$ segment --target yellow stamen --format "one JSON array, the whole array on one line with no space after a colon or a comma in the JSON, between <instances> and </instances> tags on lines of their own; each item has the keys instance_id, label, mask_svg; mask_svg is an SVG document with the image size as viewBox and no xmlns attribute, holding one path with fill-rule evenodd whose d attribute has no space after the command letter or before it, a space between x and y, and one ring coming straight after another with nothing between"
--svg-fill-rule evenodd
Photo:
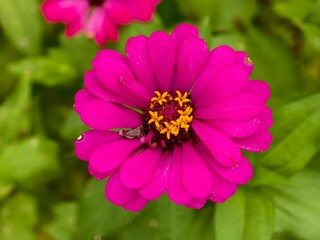
<instances>
[{"instance_id":1,"label":"yellow stamen","mask_svg":"<svg viewBox=\"0 0 320 240\"><path fill-rule=\"evenodd\" d=\"M159 91L155 91L155 93L157 96L158 97L154 97L150 100L152 101L150 102L157 101L161 106L163 102L167 102L168 101L164 98L166 98L168 94L168 92L164 92L162 95Z\"/></svg>"},{"instance_id":2,"label":"yellow stamen","mask_svg":"<svg viewBox=\"0 0 320 240\"><path fill-rule=\"evenodd\" d=\"M160 129L160 127L159 121L161 121L162 120L164 116L158 116L158 112L155 112L149 111L149 113L151 117L151 118L148 122L148 124L150 124L154 122L156 127L158 128L156 129Z\"/></svg>"},{"instance_id":3,"label":"yellow stamen","mask_svg":"<svg viewBox=\"0 0 320 240\"><path fill-rule=\"evenodd\" d=\"M170 139L171 137L170 133L171 134L177 136L179 133L179 128L177 126L171 125L168 123L166 122L164 123L166 127L161 130L160 133L161 134L167 133L166 134L167 139Z\"/></svg>"},{"instance_id":4,"label":"yellow stamen","mask_svg":"<svg viewBox=\"0 0 320 240\"><path fill-rule=\"evenodd\" d=\"M183 103L190 102L190 99L187 98L187 94L188 95L186 91L182 97L182 95L180 91L176 91L177 95L177 96L174 100L178 102L179 102L179 106L182 107Z\"/></svg>"},{"instance_id":5,"label":"yellow stamen","mask_svg":"<svg viewBox=\"0 0 320 240\"><path fill-rule=\"evenodd\" d=\"M179 114L184 116L188 116L192 113L193 109L189 106L184 110L185 111L179 110L178 111Z\"/></svg>"}]
</instances>

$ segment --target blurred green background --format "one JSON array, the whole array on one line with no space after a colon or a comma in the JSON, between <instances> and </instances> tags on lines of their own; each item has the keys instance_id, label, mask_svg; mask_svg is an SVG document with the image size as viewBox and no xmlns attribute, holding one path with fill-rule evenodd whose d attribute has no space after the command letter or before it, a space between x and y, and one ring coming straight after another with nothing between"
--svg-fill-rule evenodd
<instances>
[{"instance_id":1,"label":"blurred green background","mask_svg":"<svg viewBox=\"0 0 320 240\"><path fill-rule=\"evenodd\" d=\"M39 11L40 0L0 0L0 220L0 240L67 240L71 239L96 240L162 239L213 240L320 240L320 46L320 0L163 0L152 22L145 24L133 23L121 29L121 38L118 44L111 43L106 46L123 52L127 37L143 34L148 35L156 30L165 30L169 32L181 21L198 25L202 36L211 48L224 44L230 45L237 50L246 50L256 65L252 79L262 79L270 84L273 98L268 102L273 110L275 123L272 129L274 141L269 151L262 153L247 154L255 169L255 176L249 184L241 187L234 197L223 204L208 203L203 209L198 211L175 205L164 196L138 213L127 212L109 203L104 197L104 182L92 181L87 171L87 164L77 159L73 153L73 141L86 129L72 109L74 95L82 86L84 72L91 68L91 61L99 48L81 35L67 40L63 35L63 26L59 24L46 24Z\"/></svg>"}]
</instances>

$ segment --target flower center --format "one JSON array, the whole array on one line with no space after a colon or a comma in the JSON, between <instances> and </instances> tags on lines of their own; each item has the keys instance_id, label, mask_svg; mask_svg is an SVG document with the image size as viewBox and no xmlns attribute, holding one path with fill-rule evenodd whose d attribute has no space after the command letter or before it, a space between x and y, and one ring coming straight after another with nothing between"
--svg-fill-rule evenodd
<instances>
[{"instance_id":1,"label":"flower center","mask_svg":"<svg viewBox=\"0 0 320 240\"><path fill-rule=\"evenodd\" d=\"M89 0L90 7L91 6L102 6L105 0Z\"/></svg>"},{"instance_id":2,"label":"flower center","mask_svg":"<svg viewBox=\"0 0 320 240\"><path fill-rule=\"evenodd\" d=\"M193 113L193 106L191 102L190 97L186 91L183 95L180 91L176 91L176 94L172 96L167 92L162 93L155 91L156 96L151 99L149 107L144 111L143 118L143 125L146 133L148 133L146 138L152 138L151 142L160 144L163 147L169 147L173 145L173 144L182 143L191 138L192 130L191 125L193 118L192 111Z\"/></svg>"}]
</instances>

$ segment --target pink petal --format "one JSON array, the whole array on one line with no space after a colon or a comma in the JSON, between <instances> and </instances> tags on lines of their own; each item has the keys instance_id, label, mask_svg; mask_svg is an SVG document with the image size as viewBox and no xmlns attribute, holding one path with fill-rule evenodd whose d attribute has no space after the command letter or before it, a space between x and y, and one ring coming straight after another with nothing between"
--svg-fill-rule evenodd
<instances>
[{"instance_id":1,"label":"pink petal","mask_svg":"<svg viewBox=\"0 0 320 240\"><path fill-rule=\"evenodd\" d=\"M95 171L95 169L91 166L89 165L88 167L88 171L91 176L95 176L93 177L98 181L102 180L109 177L110 176L116 173L117 171L117 169L109 171L110 172L99 172Z\"/></svg>"},{"instance_id":2,"label":"pink petal","mask_svg":"<svg viewBox=\"0 0 320 240\"><path fill-rule=\"evenodd\" d=\"M117 172L117 174L112 175L109 179L106 185L105 194L106 198L111 202L116 205L124 205L128 203L134 199L137 195L138 193L136 190L130 189L124 186L120 180L120 176Z\"/></svg>"},{"instance_id":3,"label":"pink petal","mask_svg":"<svg viewBox=\"0 0 320 240\"><path fill-rule=\"evenodd\" d=\"M193 197L186 189L182 183L182 150L180 146L175 146L172 157L172 161L170 165L170 169L168 183L167 189L166 191L168 196L174 203L179 204L185 204L189 203L192 199Z\"/></svg>"},{"instance_id":4,"label":"pink petal","mask_svg":"<svg viewBox=\"0 0 320 240\"><path fill-rule=\"evenodd\" d=\"M246 52L240 51L236 51L236 62L242 64L245 68L249 76L252 72L254 67L254 65L251 61L251 60L248 59L248 54Z\"/></svg>"},{"instance_id":5,"label":"pink petal","mask_svg":"<svg viewBox=\"0 0 320 240\"><path fill-rule=\"evenodd\" d=\"M122 166L120 170L121 179L124 185L130 188L140 188L147 185L153 177L158 167L159 162L161 153L161 149L147 149L128 159Z\"/></svg>"},{"instance_id":6,"label":"pink petal","mask_svg":"<svg viewBox=\"0 0 320 240\"><path fill-rule=\"evenodd\" d=\"M54 1L48 0L42 4L41 9L44 16L47 21L52 22L62 22L66 24L67 28L66 32L67 36L71 36L75 34L80 31L85 21L85 17L89 8L88 2L84 0L77 1L67 0L58 0Z\"/></svg>"},{"instance_id":7,"label":"pink petal","mask_svg":"<svg viewBox=\"0 0 320 240\"><path fill-rule=\"evenodd\" d=\"M208 163L216 174L227 181L228 181L235 184L245 184L252 178L253 174L253 168L249 161L245 158L243 157L241 161L236 167L232 168L228 168L224 167L217 163L217 161L213 158L208 157L207 160ZM204 153L209 150L204 150L203 146L200 151ZM210 155L205 155L208 156Z\"/></svg>"},{"instance_id":8,"label":"pink petal","mask_svg":"<svg viewBox=\"0 0 320 240\"><path fill-rule=\"evenodd\" d=\"M147 200L138 194L133 200L128 203L122 206L125 210L129 210L135 212L139 211L145 207L145 206L148 202L148 200Z\"/></svg>"},{"instance_id":9,"label":"pink petal","mask_svg":"<svg viewBox=\"0 0 320 240\"><path fill-rule=\"evenodd\" d=\"M207 200L207 198L194 198L190 203L186 204L186 207L197 209L201 209L205 204Z\"/></svg>"},{"instance_id":10,"label":"pink petal","mask_svg":"<svg viewBox=\"0 0 320 240\"><path fill-rule=\"evenodd\" d=\"M250 80L249 82L248 80L246 87L245 85L244 91L250 93L250 94L254 94L258 96L266 101L270 98L271 94L269 85L265 82L260 80Z\"/></svg>"},{"instance_id":11,"label":"pink petal","mask_svg":"<svg viewBox=\"0 0 320 240\"><path fill-rule=\"evenodd\" d=\"M108 17L107 14L106 10L102 7L95 7L91 13L90 16L87 21L86 25L84 29L86 35L95 39L96 43L100 45L101 46L105 45L106 41L109 39L114 40L112 41L117 41L118 35L118 31L117 26L112 23Z\"/></svg>"},{"instance_id":12,"label":"pink petal","mask_svg":"<svg viewBox=\"0 0 320 240\"><path fill-rule=\"evenodd\" d=\"M193 128L200 139L208 148L210 152L220 164L226 167L233 167L237 165L241 161L242 157L241 152L237 146L229 137L222 133L217 131L214 129L196 120L194 120L193 124Z\"/></svg>"},{"instance_id":13,"label":"pink petal","mask_svg":"<svg viewBox=\"0 0 320 240\"><path fill-rule=\"evenodd\" d=\"M210 200L213 202L218 203L222 203L226 201L226 199L222 199L212 196L210 196L209 199Z\"/></svg>"},{"instance_id":14,"label":"pink petal","mask_svg":"<svg viewBox=\"0 0 320 240\"><path fill-rule=\"evenodd\" d=\"M243 157L242 161L235 167L230 169L221 167L217 164L211 164L215 162L211 160L210 164L215 166L213 167L214 171L220 176L226 180L232 183L239 184L245 184L252 178L253 174L253 168L251 164L247 159Z\"/></svg>"},{"instance_id":15,"label":"pink petal","mask_svg":"<svg viewBox=\"0 0 320 240\"><path fill-rule=\"evenodd\" d=\"M257 132L257 133L248 137L244 138L234 139L234 140L240 148L241 148L245 150L253 152L257 152L264 151L268 149L272 141L272 135L266 129L262 128Z\"/></svg>"},{"instance_id":16,"label":"pink petal","mask_svg":"<svg viewBox=\"0 0 320 240\"><path fill-rule=\"evenodd\" d=\"M171 83L173 76L172 77L175 64L176 56L176 51L174 43L171 38L167 33L158 31L160 32L155 32L151 35L148 43L148 47L150 59L153 67L153 72L154 72L159 90L163 92L170 90Z\"/></svg>"},{"instance_id":17,"label":"pink petal","mask_svg":"<svg viewBox=\"0 0 320 240\"><path fill-rule=\"evenodd\" d=\"M92 70L88 71L87 71L84 77L84 84L86 88L87 89L93 94L97 97L109 102L124 103L122 104L130 103L128 99L128 101L124 101L121 99L115 94L105 88L99 81L96 76L95 72Z\"/></svg>"},{"instance_id":18,"label":"pink petal","mask_svg":"<svg viewBox=\"0 0 320 240\"><path fill-rule=\"evenodd\" d=\"M134 139L130 140L124 139L119 139L119 140L106 143L100 146L93 151L90 157L89 164L92 173L96 174L100 174L109 173L120 166L122 162L126 160L133 151L141 145L140 139Z\"/></svg>"},{"instance_id":19,"label":"pink petal","mask_svg":"<svg viewBox=\"0 0 320 240\"><path fill-rule=\"evenodd\" d=\"M131 21L133 20L144 21L149 21L152 17L154 10L155 12L155 7L158 2L156 2L153 0L146 0L124 1L119 1L109 0L108 5L110 9L110 14L115 22L119 24L127 24Z\"/></svg>"},{"instance_id":20,"label":"pink petal","mask_svg":"<svg viewBox=\"0 0 320 240\"><path fill-rule=\"evenodd\" d=\"M201 119L219 119L242 120L248 120L252 118L256 117L261 114L264 109L265 105L265 101L257 96L252 94L246 93L239 93L227 98L219 101L195 111L194 116Z\"/></svg>"},{"instance_id":21,"label":"pink petal","mask_svg":"<svg viewBox=\"0 0 320 240\"><path fill-rule=\"evenodd\" d=\"M118 26L114 23L112 21L109 17L110 16L105 15L105 16L102 23L100 28L97 28L97 30L96 34L94 38L96 43L101 46L105 45L107 41L109 39L114 42L118 42L119 38L119 33ZM108 29L107 31L105 30Z\"/></svg>"},{"instance_id":22,"label":"pink petal","mask_svg":"<svg viewBox=\"0 0 320 240\"><path fill-rule=\"evenodd\" d=\"M140 195L145 198L149 200L154 200L161 196L167 186L169 174L169 170L171 157L169 153L165 153L161 156L160 161L160 163L155 174L149 183L139 191Z\"/></svg>"},{"instance_id":23,"label":"pink petal","mask_svg":"<svg viewBox=\"0 0 320 240\"><path fill-rule=\"evenodd\" d=\"M220 46L211 51L210 56L209 62L202 72L198 78L196 83L192 91L192 95L194 98L198 98L203 95L203 94L214 79L218 82L220 80L215 78L215 77L217 73L227 66L233 64L235 60L235 54L233 49L227 46ZM200 104L198 103L198 105L202 105Z\"/></svg>"},{"instance_id":24,"label":"pink petal","mask_svg":"<svg viewBox=\"0 0 320 240\"><path fill-rule=\"evenodd\" d=\"M75 98L74 110L79 114L81 114L82 109L84 105L95 98L87 89L83 89L81 90L80 90L76 93Z\"/></svg>"},{"instance_id":25,"label":"pink petal","mask_svg":"<svg viewBox=\"0 0 320 240\"><path fill-rule=\"evenodd\" d=\"M219 199L223 201L231 197L237 190L237 185L229 182L218 176L217 174L213 173L213 181L214 183L212 195L208 198L211 200L211 199L215 199L211 201L213 201Z\"/></svg>"},{"instance_id":26,"label":"pink petal","mask_svg":"<svg viewBox=\"0 0 320 240\"><path fill-rule=\"evenodd\" d=\"M235 138L240 138L249 136L257 132L260 128L260 121L259 117L244 121L223 120L211 120L203 121L207 124L216 129L225 133L229 136Z\"/></svg>"},{"instance_id":27,"label":"pink petal","mask_svg":"<svg viewBox=\"0 0 320 240\"><path fill-rule=\"evenodd\" d=\"M199 77L199 79L196 83L191 95L194 102L195 106L199 111L211 104L229 97L241 91L247 83L248 78L246 73L244 69L241 65L236 64L232 64L225 67L215 74L207 75L208 76L203 75ZM207 77L207 82L209 79L209 83L205 85L205 84L201 82L201 77Z\"/></svg>"},{"instance_id":28,"label":"pink petal","mask_svg":"<svg viewBox=\"0 0 320 240\"><path fill-rule=\"evenodd\" d=\"M177 47L177 48L185 41L192 38L198 39L199 37L199 33L198 28L192 25L186 24L187 23L182 23L177 26L172 33L171 36L175 43Z\"/></svg>"},{"instance_id":29,"label":"pink petal","mask_svg":"<svg viewBox=\"0 0 320 240\"><path fill-rule=\"evenodd\" d=\"M125 56L124 56L120 53L114 50L110 49L103 49L99 51L95 57L92 62L92 65L95 66L98 60L105 57L109 56L110 57L115 58L121 61L124 61L125 63L126 59Z\"/></svg>"},{"instance_id":30,"label":"pink petal","mask_svg":"<svg viewBox=\"0 0 320 240\"><path fill-rule=\"evenodd\" d=\"M119 134L115 132L103 131L94 130L90 130L85 132L75 141L75 153L78 158L82 160L89 161L90 156L93 151L99 146L102 144L120 139L120 138Z\"/></svg>"},{"instance_id":31,"label":"pink petal","mask_svg":"<svg viewBox=\"0 0 320 240\"><path fill-rule=\"evenodd\" d=\"M150 100L152 95L149 94L145 88L145 87L136 81L130 69L126 63L110 56L106 56L97 60L94 67L96 75L104 87L117 95L122 97L122 99L130 99L131 103L130 102L130 106L137 105L144 108Z\"/></svg>"},{"instance_id":32,"label":"pink petal","mask_svg":"<svg viewBox=\"0 0 320 240\"><path fill-rule=\"evenodd\" d=\"M129 64L138 81L145 86L152 95L157 88L152 66L149 56L148 47L148 38L144 36L139 36L137 37L132 37L128 39L126 46L126 53Z\"/></svg>"},{"instance_id":33,"label":"pink petal","mask_svg":"<svg viewBox=\"0 0 320 240\"><path fill-rule=\"evenodd\" d=\"M178 88L182 92L189 92L191 89L196 79L203 69L207 64L209 60L209 51L208 47L206 43L203 39L189 39L182 43L178 51L177 58L177 66L176 71L175 80L178 84Z\"/></svg>"},{"instance_id":34,"label":"pink petal","mask_svg":"<svg viewBox=\"0 0 320 240\"><path fill-rule=\"evenodd\" d=\"M263 111L260 115L259 118L261 122L261 126L264 128L270 128L273 124L272 114L272 110L268 107L265 107Z\"/></svg>"},{"instance_id":35,"label":"pink petal","mask_svg":"<svg viewBox=\"0 0 320 240\"><path fill-rule=\"evenodd\" d=\"M203 198L208 197L212 191L213 185L213 181L211 173L208 167L201 156L194 149L189 142L183 144L182 149L182 159L183 163L182 170L182 182L185 187L194 197L199 198Z\"/></svg>"},{"instance_id":36,"label":"pink petal","mask_svg":"<svg viewBox=\"0 0 320 240\"><path fill-rule=\"evenodd\" d=\"M140 115L136 112L124 107L120 107L112 103L96 98L89 102L83 107L80 115L81 119L87 126L100 130L109 130L115 128L134 128L142 124L142 120Z\"/></svg>"}]
</instances>

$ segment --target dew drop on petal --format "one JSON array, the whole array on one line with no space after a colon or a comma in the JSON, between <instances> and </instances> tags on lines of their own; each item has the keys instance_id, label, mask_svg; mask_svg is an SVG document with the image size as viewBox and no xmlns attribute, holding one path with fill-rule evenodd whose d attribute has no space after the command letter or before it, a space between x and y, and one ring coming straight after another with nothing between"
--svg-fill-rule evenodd
<instances>
[{"instance_id":1,"label":"dew drop on petal","mask_svg":"<svg viewBox=\"0 0 320 240\"><path fill-rule=\"evenodd\" d=\"M77 141L81 141L83 139L83 135L81 134L77 139Z\"/></svg>"}]
</instances>

